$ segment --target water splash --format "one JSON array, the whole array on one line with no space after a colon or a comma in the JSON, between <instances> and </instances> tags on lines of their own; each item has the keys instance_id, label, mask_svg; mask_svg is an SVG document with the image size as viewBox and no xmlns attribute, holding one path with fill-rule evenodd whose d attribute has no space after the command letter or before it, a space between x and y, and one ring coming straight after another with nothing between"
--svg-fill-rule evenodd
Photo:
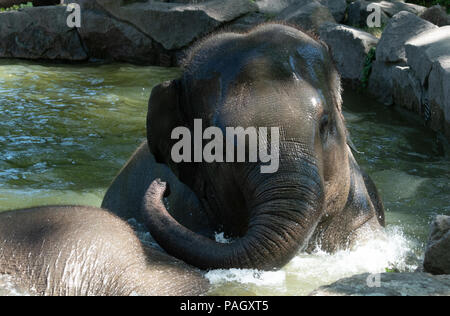
<instances>
[{"instance_id":1,"label":"water splash","mask_svg":"<svg viewBox=\"0 0 450 316\"><path fill-rule=\"evenodd\" d=\"M334 254L328 254L319 250L311 254L299 254L282 270L274 272L267 272L252 270L233 269L229 270L216 270L208 272L206 276L214 287L211 294L218 295L230 293L230 290L259 295L306 295L321 286L332 283L340 279L361 273L377 273L386 272L386 270L413 271L418 268L420 260L415 253L416 245L414 241L410 240L405 236L400 227L390 226L384 234L374 236L372 232L367 232L362 240L357 243L353 249L340 251Z\"/></svg>"},{"instance_id":2,"label":"water splash","mask_svg":"<svg viewBox=\"0 0 450 316\"><path fill-rule=\"evenodd\" d=\"M0 275L0 296L31 296L31 294L20 287L16 284L15 283L11 277L7 275Z\"/></svg>"}]
</instances>

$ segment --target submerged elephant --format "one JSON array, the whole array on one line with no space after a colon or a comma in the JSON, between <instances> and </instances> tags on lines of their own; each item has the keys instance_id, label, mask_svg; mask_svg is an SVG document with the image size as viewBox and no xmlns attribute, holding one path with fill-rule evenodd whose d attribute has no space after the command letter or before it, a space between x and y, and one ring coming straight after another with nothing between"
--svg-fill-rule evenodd
<instances>
[{"instance_id":1,"label":"submerged elephant","mask_svg":"<svg viewBox=\"0 0 450 316\"><path fill-rule=\"evenodd\" d=\"M209 284L199 271L155 249L143 246L131 228L122 220L104 210L95 208L74 206L61 206L59 207L45 207L0 213L0 274L11 276L15 284L29 290L30 294L43 295L106 295L110 296L125 295L196 295L203 294L208 290Z\"/></svg>"},{"instance_id":2,"label":"submerged elephant","mask_svg":"<svg viewBox=\"0 0 450 316\"><path fill-rule=\"evenodd\" d=\"M293 27L277 24L264 24L245 34L225 33L214 35L202 41L192 49L186 60L182 77L160 85L153 90L149 102L147 130L149 153L144 143L121 172L106 195L103 206L115 212L124 205L129 205L128 211L119 215L126 217L139 217L139 205L143 205L144 220L153 237L168 253L190 264L204 269L227 268L246 268L271 269L282 267L300 251L318 246L329 252L349 246L363 228L380 229L384 224L384 209L374 183L359 167L352 154L341 108L341 86L340 79L325 45ZM279 170L274 173L261 173L261 163L190 162L174 163L171 154L175 142L171 133L178 127L186 127L193 132L195 119L202 119L204 127L216 126L223 130L227 127L279 127L281 131L279 146ZM227 244L214 241L214 232L221 232L233 240ZM167 186L156 177L170 184L170 194L164 204L163 196Z\"/></svg>"},{"instance_id":3,"label":"submerged elephant","mask_svg":"<svg viewBox=\"0 0 450 316\"><path fill-rule=\"evenodd\" d=\"M33 2L33 6L45 6L56 5L61 3L61 0L36 0L32 1L26 0L0 0L0 8L7 8L11 7L15 5L25 4L29 2Z\"/></svg>"}]
</instances>

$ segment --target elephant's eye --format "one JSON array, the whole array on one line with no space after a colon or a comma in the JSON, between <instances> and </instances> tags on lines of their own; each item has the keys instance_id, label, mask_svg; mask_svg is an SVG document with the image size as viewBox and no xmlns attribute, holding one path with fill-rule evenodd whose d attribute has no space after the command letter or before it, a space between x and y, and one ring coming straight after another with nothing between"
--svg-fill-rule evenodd
<instances>
[{"instance_id":1,"label":"elephant's eye","mask_svg":"<svg viewBox=\"0 0 450 316\"><path fill-rule=\"evenodd\" d=\"M327 132L329 124L329 118L328 114L324 114L321 119L320 122L320 133L323 135Z\"/></svg>"}]
</instances>

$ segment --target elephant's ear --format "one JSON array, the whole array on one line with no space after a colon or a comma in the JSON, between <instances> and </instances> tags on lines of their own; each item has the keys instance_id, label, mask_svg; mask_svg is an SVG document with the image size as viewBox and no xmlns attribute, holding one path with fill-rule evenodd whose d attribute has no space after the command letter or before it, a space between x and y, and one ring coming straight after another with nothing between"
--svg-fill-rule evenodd
<instances>
[{"instance_id":1,"label":"elephant's ear","mask_svg":"<svg viewBox=\"0 0 450 316\"><path fill-rule=\"evenodd\" d=\"M182 126L182 120L180 108L181 93L180 82L179 80L174 80L165 82L155 87L152 91L149 101L147 119L147 138L149 147L157 162L160 163L170 164L170 157L172 145L171 135L173 130L177 127Z\"/></svg>"}]
</instances>

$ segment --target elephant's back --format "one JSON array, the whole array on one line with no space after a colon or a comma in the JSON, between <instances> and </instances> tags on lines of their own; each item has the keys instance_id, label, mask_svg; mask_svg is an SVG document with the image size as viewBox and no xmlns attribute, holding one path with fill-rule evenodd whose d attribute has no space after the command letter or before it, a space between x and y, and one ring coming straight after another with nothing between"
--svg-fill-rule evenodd
<instances>
[{"instance_id":1,"label":"elephant's back","mask_svg":"<svg viewBox=\"0 0 450 316\"><path fill-rule=\"evenodd\" d=\"M6 212L0 214L0 274L9 274L21 286L35 289L37 295L130 295L134 294L151 295L196 295L205 293L210 285L199 271L156 249L143 246L131 227L123 220L103 209L78 206L51 206Z\"/></svg>"},{"instance_id":2,"label":"elephant's back","mask_svg":"<svg viewBox=\"0 0 450 316\"><path fill-rule=\"evenodd\" d=\"M144 253L139 240L129 226L120 219L104 210L95 208L74 206L55 206L13 211L0 214L0 273L12 276L20 285L35 289L36 293L40 295L128 295L136 290L136 274L138 270L144 270L146 265Z\"/></svg>"}]
</instances>

